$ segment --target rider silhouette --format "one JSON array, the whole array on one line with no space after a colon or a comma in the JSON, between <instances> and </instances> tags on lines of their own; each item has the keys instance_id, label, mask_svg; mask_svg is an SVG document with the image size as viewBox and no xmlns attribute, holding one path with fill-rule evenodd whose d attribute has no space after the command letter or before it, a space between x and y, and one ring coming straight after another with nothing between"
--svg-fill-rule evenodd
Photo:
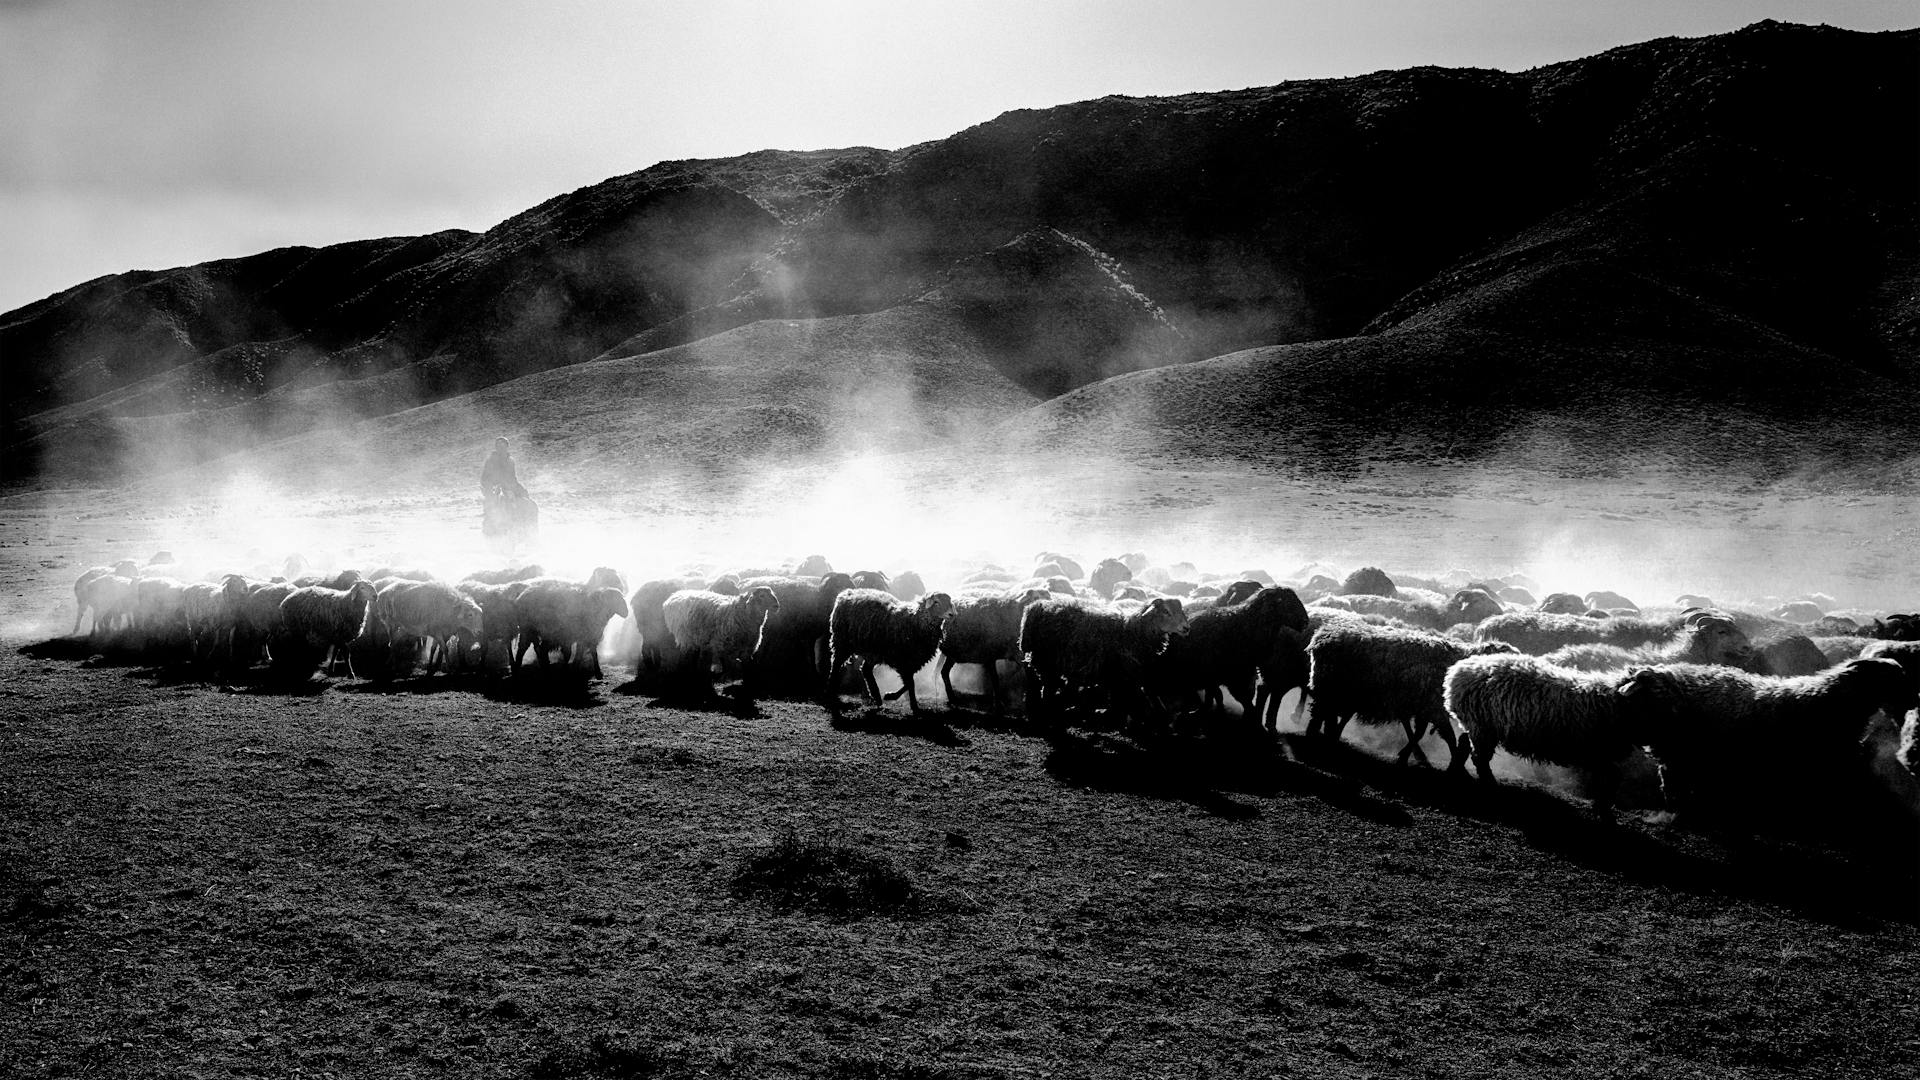
<instances>
[{"instance_id":1,"label":"rider silhouette","mask_svg":"<svg viewBox=\"0 0 1920 1080\"><path fill-rule=\"evenodd\" d=\"M514 464L509 452L508 441L505 437L499 437L483 466L481 481L483 496L490 498L509 497L523 499L527 497L526 488L517 480Z\"/></svg>"}]
</instances>

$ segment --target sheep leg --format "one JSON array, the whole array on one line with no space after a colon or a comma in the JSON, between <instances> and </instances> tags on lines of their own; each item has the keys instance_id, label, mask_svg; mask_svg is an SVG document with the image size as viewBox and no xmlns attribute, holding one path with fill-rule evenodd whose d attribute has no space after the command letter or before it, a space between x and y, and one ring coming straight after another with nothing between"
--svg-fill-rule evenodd
<instances>
[{"instance_id":1,"label":"sheep leg","mask_svg":"<svg viewBox=\"0 0 1920 1080\"><path fill-rule=\"evenodd\" d=\"M1265 730L1276 731L1277 704L1271 691L1271 685L1263 677L1257 685L1252 715L1257 725L1264 722Z\"/></svg>"},{"instance_id":2,"label":"sheep leg","mask_svg":"<svg viewBox=\"0 0 1920 1080\"><path fill-rule=\"evenodd\" d=\"M903 675L903 690L908 700L911 713L917 715L921 712L914 689L914 679L912 673Z\"/></svg>"},{"instance_id":3,"label":"sheep leg","mask_svg":"<svg viewBox=\"0 0 1920 1080\"><path fill-rule=\"evenodd\" d=\"M951 704L955 699L956 695L950 678L950 674L956 662L952 657L943 657L943 662L939 672L947 699ZM991 678L993 664L990 660L987 667Z\"/></svg>"},{"instance_id":4,"label":"sheep leg","mask_svg":"<svg viewBox=\"0 0 1920 1080\"><path fill-rule=\"evenodd\" d=\"M1403 718L1402 723L1407 742L1399 752L1396 763L1401 766L1406 766L1413 755L1418 755L1423 764L1431 764L1419 743L1424 733L1425 722Z\"/></svg>"},{"instance_id":5,"label":"sheep leg","mask_svg":"<svg viewBox=\"0 0 1920 1080\"><path fill-rule=\"evenodd\" d=\"M1497 746L1497 740L1491 737L1482 738L1476 736L1470 740L1473 760L1481 781L1490 786L1497 784L1491 768L1491 761Z\"/></svg>"},{"instance_id":6,"label":"sheep leg","mask_svg":"<svg viewBox=\"0 0 1920 1080\"><path fill-rule=\"evenodd\" d=\"M876 707L881 705L884 701L873 674L877 661L867 660L863 662L862 673L865 690L870 700Z\"/></svg>"},{"instance_id":7,"label":"sheep leg","mask_svg":"<svg viewBox=\"0 0 1920 1080\"><path fill-rule=\"evenodd\" d=\"M1610 764L1589 769L1587 777L1594 812L1601 821L1610 823L1615 820L1613 803L1621 781L1621 774L1616 765Z\"/></svg>"},{"instance_id":8,"label":"sheep leg","mask_svg":"<svg viewBox=\"0 0 1920 1080\"><path fill-rule=\"evenodd\" d=\"M990 711L995 715L999 715L1002 711L1001 698L1001 688L998 675L997 660L989 660L985 666L985 678L988 690ZM949 700L951 700L951 692L949 688Z\"/></svg>"}]
</instances>

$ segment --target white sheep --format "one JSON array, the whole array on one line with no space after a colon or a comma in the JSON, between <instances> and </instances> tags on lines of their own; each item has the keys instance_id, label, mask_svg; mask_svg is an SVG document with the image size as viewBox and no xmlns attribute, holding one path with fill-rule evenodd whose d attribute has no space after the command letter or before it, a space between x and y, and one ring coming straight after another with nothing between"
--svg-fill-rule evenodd
<instances>
[{"instance_id":1,"label":"white sheep","mask_svg":"<svg viewBox=\"0 0 1920 1080\"><path fill-rule=\"evenodd\" d=\"M1495 784L1490 760L1500 747L1526 759L1569 767L1583 774L1597 814L1610 817L1621 774L1620 765L1651 737L1650 714L1631 705L1625 688L1644 676L1574 671L1554 665L1538 657L1512 653L1469 657L1453 665L1444 676L1443 699L1455 736L1455 748L1449 771L1463 771L1470 756L1483 783Z\"/></svg>"},{"instance_id":2,"label":"white sheep","mask_svg":"<svg viewBox=\"0 0 1920 1080\"><path fill-rule=\"evenodd\" d=\"M451 642L457 639L463 647L479 640L483 630L484 614L478 603L452 586L438 581L427 582L399 580L379 589L373 606L372 621L381 640L389 644L399 639L424 643L428 651L427 673L431 674L443 659L451 657Z\"/></svg>"},{"instance_id":3,"label":"white sheep","mask_svg":"<svg viewBox=\"0 0 1920 1080\"><path fill-rule=\"evenodd\" d=\"M358 581L345 591L315 585L293 588L280 603L280 617L277 635L268 642L276 666L311 671L314 658L330 674L343 664L351 674L350 646L365 630L368 612L376 593L372 582Z\"/></svg>"},{"instance_id":4,"label":"white sheep","mask_svg":"<svg viewBox=\"0 0 1920 1080\"><path fill-rule=\"evenodd\" d=\"M139 575L139 567L134 560L123 560L112 567L92 567L82 573L75 582L76 616L72 632L77 637L84 617L90 609L94 612L96 625L99 620L99 608L96 601L94 582L102 578L116 576L128 579L136 579Z\"/></svg>"},{"instance_id":5,"label":"white sheep","mask_svg":"<svg viewBox=\"0 0 1920 1080\"><path fill-rule=\"evenodd\" d=\"M838 717L840 703L831 681L842 665L858 657L861 663L864 688L877 706L883 700L873 675L876 665L886 665L900 676L912 712L920 712L913 686L914 675L932 659L955 604L946 592L929 593L915 602L900 601L889 592L876 589L851 588L837 595L830 615L828 677L826 700L829 712Z\"/></svg>"},{"instance_id":6,"label":"white sheep","mask_svg":"<svg viewBox=\"0 0 1920 1080\"><path fill-rule=\"evenodd\" d=\"M250 583L243 575L226 573L218 584L203 582L186 586L183 592L183 607L190 647L196 661L210 662L224 648L227 661L231 661L235 628L248 593Z\"/></svg>"},{"instance_id":7,"label":"white sheep","mask_svg":"<svg viewBox=\"0 0 1920 1080\"><path fill-rule=\"evenodd\" d=\"M744 666L760 647L764 625L781 604L773 588L766 586L753 586L734 596L698 589L678 590L667 596L660 607L663 627L688 668L710 684L713 667Z\"/></svg>"},{"instance_id":8,"label":"white sheep","mask_svg":"<svg viewBox=\"0 0 1920 1080\"><path fill-rule=\"evenodd\" d=\"M1729 617L1708 613L1696 613L1676 633L1673 639L1663 644L1645 644L1631 649L1612 644L1596 643L1564 646L1546 654L1545 659L1556 666L1584 671L1623 671L1631 666L1668 663L1718 664L1747 669L1759 659L1750 640Z\"/></svg>"},{"instance_id":9,"label":"white sheep","mask_svg":"<svg viewBox=\"0 0 1920 1080\"><path fill-rule=\"evenodd\" d=\"M1634 617L1593 618L1582 614L1568 614L1543 611L1511 612L1489 618L1477 624L1473 636L1476 641L1504 641L1527 655L1544 655L1569 645L1606 644L1630 649L1648 645L1664 645L1672 641L1692 616L1704 613L1691 610L1665 620Z\"/></svg>"}]
</instances>

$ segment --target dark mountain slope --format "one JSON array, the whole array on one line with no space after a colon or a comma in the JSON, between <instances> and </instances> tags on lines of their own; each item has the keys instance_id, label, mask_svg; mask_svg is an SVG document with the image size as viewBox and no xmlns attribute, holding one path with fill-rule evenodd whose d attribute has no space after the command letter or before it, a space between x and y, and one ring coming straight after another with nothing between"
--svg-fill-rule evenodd
<instances>
[{"instance_id":1,"label":"dark mountain slope","mask_svg":"<svg viewBox=\"0 0 1920 1080\"><path fill-rule=\"evenodd\" d=\"M598 356L625 357L702 339L752 322L878 313L930 296L954 306L989 365L1027 389L1051 394L1131 369L1281 343L1336 339L1359 355L1437 366L1394 376L1425 387L1449 371L1460 378L1514 379L1513 408L1577 399L1595 384L1668 401L1727 406L1797 430L1840 408L1844 424L1899 420L1916 378L1920 92L1920 31L1873 34L1763 22L1730 35L1649 42L1522 73L1427 68L1164 99L1113 98L1008 114L945 139L898 151L765 152L717 161L669 162L553 199L488 231L260 259L242 285L224 264L100 281L0 319L8 376L34 388L6 417L6 467L17 477L75 445L97 445L103 468L149 417L191 432L196 413L246 417L237 445L307 429L334 403L350 418L389 412ZM1743 385L1746 369L1837 383L1830 392L1772 396ZM291 269L313 259L333 269L303 281Z\"/></svg>"}]
</instances>

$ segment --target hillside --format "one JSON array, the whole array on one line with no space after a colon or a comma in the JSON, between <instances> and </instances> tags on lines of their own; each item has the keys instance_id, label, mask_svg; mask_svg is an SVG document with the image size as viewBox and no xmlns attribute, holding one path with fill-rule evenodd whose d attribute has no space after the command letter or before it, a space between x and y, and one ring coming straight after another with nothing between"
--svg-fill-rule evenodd
<instances>
[{"instance_id":1,"label":"hillside","mask_svg":"<svg viewBox=\"0 0 1920 1080\"><path fill-rule=\"evenodd\" d=\"M1920 144L1920 31L1871 34L1767 22L1712 38L1655 40L1520 73L1425 68L1162 99L1112 98L1005 115L944 139L901 150L768 151L725 160L664 163L551 200L487 231L373 241L99 279L1 317L8 482L96 479L276 444L442 400L490 409L536 387L565 396L574 382L514 382L592 359L632 359L774 319L787 324L945 304L979 363L1047 402L994 440L1050 448L1139 444L1147 451L1222 455L1289 472L1351 467L1353 454L1481 461L1517 442L1550 446L1552 467L1578 472L1614 469L1622 452L1764 474L1809 465L1900 478L1920 396ZM694 439L656 449L690 468L713 464ZM778 438L712 449L721 456L792 452ZM1116 440L1105 426L1121 415L1139 423ZM924 351L899 362L937 365L942 354Z\"/></svg>"}]
</instances>

